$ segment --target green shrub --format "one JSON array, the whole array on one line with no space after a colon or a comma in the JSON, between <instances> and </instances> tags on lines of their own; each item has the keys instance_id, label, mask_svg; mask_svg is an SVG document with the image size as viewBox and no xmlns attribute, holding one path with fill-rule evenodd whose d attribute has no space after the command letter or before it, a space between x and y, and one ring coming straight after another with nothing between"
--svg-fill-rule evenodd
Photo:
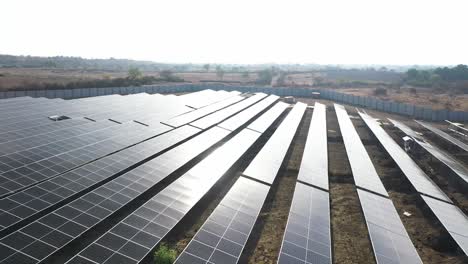
<instances>
[{"instance_id":1,"label":"green shrub","mask_svg":"<svg viewBox=\"0 0 468 264\"><path fill-rule=\"evenodd\" d=\"M154 254L155 264L171 264L176 260L177 254L176 250L170 248L163 244L159 248Z\"/></svg>"}]
</instances>

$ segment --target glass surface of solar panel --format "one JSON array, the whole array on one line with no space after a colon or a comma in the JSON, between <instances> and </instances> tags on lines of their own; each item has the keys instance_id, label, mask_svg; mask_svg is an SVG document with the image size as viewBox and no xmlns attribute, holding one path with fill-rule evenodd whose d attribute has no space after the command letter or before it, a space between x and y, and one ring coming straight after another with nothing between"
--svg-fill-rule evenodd
<instances>
[{"instance_id":1,"label":"glass surface of solar panel","mask_svg":"<svg viewBox=\"0 0 468 264\"><path fill-rule=\"evenodd\" d=\"M420 258L404 227L394 206L390 199L365 191L357 189L357 191L364 214L377 263L422 263Z\"/></svg>"},{"instance_id":2,"label":"glass surface of solar panel","mask_svg":"<svg viewBox=\"0 0 468 264\"><path fill-rule=\"evenodd\" d=\"M418 120L414 120L418 123L427 129L438 135L439 137L443 138L447 141L460 148L468 152L468 145L461 141L456 138L453 137L447 133L436 127L426 122Z\"/></svg>"},{"instance_id":3,"label":"glass surface of solar panel","mask_svg":"<svg viewBox=\"0 0 468 264\"><path fill-rule=\"evenodd\" d=\"M191 107L199 109L200 108L205 107L216 102L218 102L227 98L241 94L239 93L241 92L234 91L230 92L224 91L215 91L217 92L209 96L200 96L196 98L193 98L185 103Z\"/></svg>"},{"instance_id":4,"label":"glass surface of solar panel","mask_svg":"<svg viewBox=\"0 0 468 264\"><path fill-rule=\"evenodd\" d=\"M258 114L264 110L279 99L279 97L274 95L270 95L270 96L248 108L244 110L218 125L220 127L233 131L239 128Z\"/></svg>"},{"instance_id":5,"label":"glass surface of solar panel","mask_svg":"<svg viewBox=\"0 0 468 264\"><path fill-rule=\"evenodd\" d=\"M302 103L297 103L276 130L246 169L243 174L247 176L261 181L271 185L274 181L288 150L307 107L307 105Z\"/></svg>"},{"instance_id":6,"label":"glass surface of solar panel","mask_svg":"<svg viewBox=\"0 0 468 264\"><path fill-rule=\"evenodd\" d=\"M181 254L175 263L207 263L222 264L237 263L264 202L269 190L269 186L243 177L240 177L206 221Z\"/></svg>"},{"instance_id":7,"label":"glass surface of solar panel","mask_svg":"<svg viewBox=\"0 0 468 264\"><path fill-rule=\"evenodd\" d=\"M337 117L349 162L351 167L354 180L356 185L362 188L387 196L388 194L380 179L372 162L352 122L345 109L342 105L334 104Z\"/></svg>"},{"instance_id":8,"label":"glass surface of solar panel","mask_svg":"<svg viewBox=\"0 0 468 264\"><path fill-rule=\"evenodd\" d=\"M230 132L220 128L214 127L209 130L144 164L110 181L96 189L65 205L1 239L0 246L8 246L8 241L18 236L27 235L34 237L30 244L23 244L9 255L4 255L0 261L13 259L17 254L35 259L34 263L41 261L67 244L77 238L86 231L104 220L132 200L137 198L147 190L179 168L225 137ZM215 158L218 164L228 164L230 160L227 156L229 153L220 152L218 148L213 152L220 156ZM51 245L46 242L55 232L64 235L59 245ZM47 244L45 248L39 253L29 251L37 244ZM134 217L124 222L128 224L133 224ZM226 149L232 150L231 144L226 144ZM235 140L237 144L244 143L240 140ZM167 192L172 193L178 190L177 188ZM221 162L218 160L221 156L225 160ZM212 158L208 158L204 160L211 162ZM215 180L205 182L214 184ZM200 184L200 178L196 181ZM197 196L199 188L197 188Z\"/></svg>"},{"instance_id":9,"label":"glass surface of solar panel","mask_svg":"<svg viewBox=\"0 0 468 264\"><path fill-rule=\"evenodd\" d=\"M170 130L170 127L164 126L148 128L134 123L128 123L118 127L118 128L98 136L94 135L94 138L80 138L65 145L56 144L47 148L43 147L33 151L29 151L26 155L15 155L6 162L19 162L19 160L27 164L3 173L0 177L0 195L8 195L16 191L58 175L81 165L147 139ZM5 164L3 157L0 157L0 164Z\"/></svg>"},{"instance_id":10,"label":"glass surface of solar panel","mask_svg":"<svg viewBox=\"0 0 468 264\"><path fill-rule=\"evenodd\" d=\"M460 179L466 183L468 183L468 169L464 166L458 161L452 157L447 153L439 148L427 142L424 138L409 127L402 123L395 120L389 119L392 123L406 134L414 138L415 142L430 153L433 156L450 168Z\"/></svg>"},{"instance_id":11,"label":"glass surface of solar panel","mask_svg":"<svg viewBox=\"0 0 468 264\"><path fill-rule=\"evenodd\" d=\"M313 114L310 125L302 159L297 180L328 190L329 189L328 172L328 161L327 138L326 113L326 109L325 105L319 103L315 103Z\"/></svg>"},{"instance_id":12,"label":"glass surface of solar panel","mask_svg":"<svg viewBox=\"0 0 468 264\"><path fill-rule=\"evenodd\" d=\"M75 194L88 188L120 172L185 139L199 132L198 129L188 126L184 126L116 153L93 162L49 180L43 182L31 188L26 189L11 196L0 200L0 231L48 208Z\"/></svg>"},{"instance_id":13,"label":"glass surface of solar panel","mask_svg":"<svg viewBox=\"0 0 468 264\"><path fill-rule=\"evenodd\" d=\"M306 264L321 264L332 263L331 244L329 193L320 189L297 182L296 185L283 240L278 261L279 264L301 263Z\"/></svg>"},{"instance_id":14,"label":"glass surface of solar panel","mask_svg":"<svg viewBox=\"0 0 468 264\"><path fill-rule=\"evenodd\" d=\"M249 125L248 128L261 133L264 133L273 123L289 106L290 105L283 102L278 102L262 116L258 118Z\"/></svg>"},{"instance_id":15,"label":"glass surface of solar panel","mask_svg":"<svg viewBox=\"0 0 468 264\"><path fill-rule=\"evenodd\" d=\"M443 192L422 170L410 157L385 131L374 118L364 113L359 114L369 128L385 149L417 191L420 193L426 194L436 198L450 202L451 201Z\"/></svg>"},{"instance_id":16,"label":"glass surface of solar panel","mask_svg":"<svg viewBox=\"0 0 468 264\"><path fill-rule=\"evenodd\" d=\"M261 134L253 131L244 129L183 175L127 217L98 239L92 243L69 262L74 263L76 258L84 258L91 259L100 263L114 263L118 259L123 263L139 263L160 241L188 212L212 187L243 155L257 140ZM104 260L96 260L93 256L92 251L95 247L112 249ZM115 242L116 236L120 242Z\"/></svg>"},{"instance_id":17,"label":"glass surface of solar panel","mask_svg":"<svg viewBox=\"0 0 468 264\"><path fill-rule=\"evenodd\" d=\"M429 207L446 229L465 254L468 255L468 217L457 207L455 205L440 201L436 199L423 195L421 195L424 200Z\"/></svg>"},{"instance_id":18,"label":"glass surface of solar panel","mask_svg":"<svg viewBox=\"0 0 468 264\"><path fill-rule=\"evenodd\" d=\"M242 101L225 108L220 111L211 114L202 118L191 123L190 124L201 129L205 129L220 122L229 117L254 104L259 101L266 97L267 95L263 93L257 93Z\"/></svg>"},{"instance_id":19,"label":"glass surface of solar panel","mask_svg":"<svg viewBox=\"0 0 468 264\"><path fill-rule=\"evenodd\" d=\"M236 103L237 103L245 98L241 96L234 96L229 98L213 104L181 115L172 118L162 122L162 123L167 124L173 127L178 127L189 123L210 114L224 108Z\"/></svg>"}]
</instances>

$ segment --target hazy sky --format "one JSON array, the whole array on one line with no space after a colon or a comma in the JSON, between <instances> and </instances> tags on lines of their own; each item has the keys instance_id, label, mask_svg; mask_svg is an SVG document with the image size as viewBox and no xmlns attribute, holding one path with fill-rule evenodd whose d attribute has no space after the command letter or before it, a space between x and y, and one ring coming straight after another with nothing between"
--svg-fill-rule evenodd
<instances>
[{"instance_id":1,"label":"hazy sky","mask_svg":"<svg viewBox=\"0 0 468 264\"><path fill-rule=\"evenodd\" d=\"M261 63L269 62L284 63L359 64L449 64L468 63L468 0L270 0L128 0L124 1L114 0L2 0L0 4L0 54L52 56L56 55L79 56L90 58L106 58L110 57L172 62Z\"/></svg>"}]
</instances>

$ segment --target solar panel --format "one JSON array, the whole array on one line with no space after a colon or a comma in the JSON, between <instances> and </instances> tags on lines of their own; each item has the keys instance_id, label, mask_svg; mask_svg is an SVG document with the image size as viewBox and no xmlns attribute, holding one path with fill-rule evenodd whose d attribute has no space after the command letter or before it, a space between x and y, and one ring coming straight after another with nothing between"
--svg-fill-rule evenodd
<instances>
[{"instance_id":1,"label":"solar panel","mask_svg":"<svg viewBox=\"0 0 468 264\"><path fill-rule=\"evenodd\" d=\"M404 227L394 206L390 199L358 189L358 194L364 214L377 263L422 263L420 258Z\"/></svg>"},{"instance_id":2,"label":"solar panel","mask_svg":"<svg viewBox=\"0 0 468 264\"><path fill-rule=\"evenodd\" d=\"M445 132L430 124L426 122L415 120L418 123L427 129L431 131L447 141L460 148L468 152L468 145L461 141L453 137Z\"/></svg>"},{"instance_id":3,"label":"solar panel","mask_svg":"<svg viewBox=\"0 0 468 264\"><path fill-rule=\"evenodd\" d=\"M243 175L259 180L268 184L272 184L277 174L286 155L298 127L308 105L301 103L297 103L270 138L244 172Z\"/></svg>"},{"instance_id":4,"label":"solar panel","mask_svg":"<svg viewBox=\"0 0 468 264\"><path fill-rule=\"evenodd\" d=\"M78 138L72 141L59 144L54 144L49 146L27 151L21 155L15 153L5 159L5 156L0 157L0 168L8 168L4 164L18 164L18 167L2 173L0 177L0 196L7 195L55 176L109 154L142 141L154 136L168 131L170 128L163 125L149 129L149 128L133 123L127 123L114 130L108 131L99 136Z\"/></svg>"},{"instance_id":5,"label":"solar panel","mask_svg":"<svg viewBox=\"0 0 468 264\"><path fill-rule=\"evenodd\" d=\"M88 259L102 263L139 263L160 241L212 187L243 155L256 141L260 137L259 133L244 129L175 181L140 207L97 240L93 242L70 261L71 264L83 259ZM100 253L100 259L96 259L95 253L98 249ZM99 250L108 248L112 250ZM115 237L119 238L116 243Z\"/></svg>"},{"instance_id":6,"label":"solar panel","mask_svg":"<svg viewBox=\"0 0 468 264\"><path fill-rule=\"evenodd\" d=\"M426 203L434 213L439 220L447 230L451 236L456 242L466 255L468 255L468 217L457 207L455 205L440 201L424 195L421 195Z\"/></svg>"},{"instance_id":7,"label":"solar panel","mask_svg":"<svg viewBox=\"0 0 468 264\"><path fill-rule=\"evenodd\" d=\"M340 129L343 139L349 162L352 170L353 176L356 186L378 193L385 196L389 196L380 179L368 154L344 107L335 103L335 111L337 116Z\"/></svg>"},{"instance_id":8,"label":"solar panel","mask_svg":"<svg viewBox=\"0 0 468 264\"><path fill-rule=\"evenodd\" d=\"M289 104L287 104L283 102L278 102L262 116L258 118L249 125L248 128L261 133L264 133L283 112L288 108Z\"/></svg>"},{"instance_id":9,"label":"solar panel","mask_svg":"<svg viewBox=\"0 0 468 264\"><path fill-rule=\"evenodd\" d=\"M377 122L373 117L363 113L359 114L369 128L385 149L417 191L420 193L426 194L436 198L450 202L450 200L443 192L418 166L400 146L393 140Z\"/></svg>"},{"instance_id":10,"label":"solar panel","mask_svg":"<svg viewBox=\"0 0 468 264\"><path fill-rule=\"evenodd\" d=\"M29 243L17 244L14 252L2 255L0 261L15 259L18 255L22 257L29 257L31 263L36 263L44 259L78 237L86 231L101 222L134 199L136 199L146 191L176 170L225 137L229 132L223 129L214 127L177 147L134 169L112 180L92 191L27 225L0 240L0 245L7 246L9 240L26 235L34 239ZM225 165L229 160L226 155L215 151L220 157L226 159L222 161L217 160L216 164ZM56 241L58 235L60 243L56 245L50 241ZM243 143L236 140L236 144ZM226 148L233 152L232 148ZM36 252L35 248L41 249Z\"/></svg>"},{"instance_id":11,"label":"solar panel","mask_svg":"<svg viewBox=\"0 0 468 264\"><path fill-rule=\"evenodd\" d=\"M463 182L468 183L468 169L464 166L458 161L452 157L447 153L439 148L425 141L425 139L420 135L419 135L409 127L402 123L395 120L389 119L392 123L406 134L414 138L415 142L427 151L433 156L443 163L459 177Z\"/></svg>"},{"instance_id":12,"label":"solar panel","mask_svg":"<svg viewBox=\"0 0 468 264\"><path fill-rule=\"evenodd\" d=\"M161 122L168 125L174 127L178 127L189 123L200 118L231 105L237 103L245 98L241 96L234 96L227 99L205 107L195 110L191 112L174 117L168 120Z\"/></svg>"},{"instance_id":13,"label":"solar panel","mask_svg":"<svg viewBox=\"0 0 468 264\"><path fill-rule=\"evenodd\" d=\"M253 118L262 111L278 100L279 96L271 95L270 96L248 108L239 113L218 125L220 127L233 131L237 129Z\"/></svg>"},{"instance_id":14,"label":"solar panel","mask_svg":"<svg viewBox=\"0 0 468 264\"><path fill-rule=\"evenodd\" d=\"M305 145L301 163L298 175L298 180L327 190L329 189L328 174L328 161L327 138L326 113L326 109L325 105L319 103L315 103L314 111L313 114L308 132L307 140Z\"/></svg>"},{"instance_id":15,"label":"solar panel","mask_svg":"<svg viewBox=\"0 0 468 264\"><path fill-rule=\"evenodd\" d=\"M20 222L56 204L73 195L101 182L126 169L138 163L191 136L198 132L198 129L188 126L184 126L152 139L143 142L134 146L93 162L49 180L43 182L37 185L0 200L0 231Z\"/></svg>"},{"instance_id":16,"label":"solar panel","mask_svg":"<svg viewBox=\"0 0 468 264\"><path fill-rule=\"evenodd\" d=\"M208 94L200 94L203 92L193 93L189 95L194 94L199 95L194 98L189 98L191 99L187 100L188 95L182 96L187 105L193 108L197 108L198 109L219 101L226 99L233 96L240 95L241 93L237 91L228 92L226 91L216 91L216 92L206 95Z\"/></svg>"},{"instance_id":17,"label":"solar panel","mask_svg":"<svg viewBox=\"0 0 468 264\"><path fill-rule=\"evenodd\" d=\"M258 93L240 102L230 106L222 110L211 114L205 117L191 123L190 124L201 129L205 129L218 123L244 109L263 99L267 95L262 93Z\"/></svg>"},{"instance_id":18,"label":"solar panel","mask_svg":"<svg viewBox=\"0 0 468 264\"><path fill-rule=\"evenodd\" d=\"M332 263L331 244L329 193L325 191L297 182L285 232L278 261L279 264L286 264L301 263L305 264L328 263Z\"/></svg>"},{"instance_id":19,"label":"solar panel","mask_svg":"<svg viewBox=\"0 0 468 264\"><path fill-rule=\"evenodd\" d=\"M237 263L264 202L269 190L269 186L248 179L243 177L240 177L206 221L181 254L175 263L218 263L222 264Z\"/></svg>"}]
</instances>

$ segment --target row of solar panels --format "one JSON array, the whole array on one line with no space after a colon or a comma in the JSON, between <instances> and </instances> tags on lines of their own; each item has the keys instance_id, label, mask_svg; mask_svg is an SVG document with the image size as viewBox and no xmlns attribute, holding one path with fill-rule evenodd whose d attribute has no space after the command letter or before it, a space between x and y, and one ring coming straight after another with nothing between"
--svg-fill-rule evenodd
<instances>
[{"instance_id":1,"label":"row of solar panels","mask_svg":"<svg viewBox=\"0 0 468 264\"><path fill-rule=\"evenodd\" d=\"M451 200L410 157L407 152L398 145L387 133L374 118L365 113L361 112L360 115L368 127L383 147L395 162L412 185L419 194L426 204L434 214L463 252L468 255L468 218ZM393 120L390 121L407 134L418 140L419 136L407 126L400 122Z\"/></svg>"},{"instance_id":2,"label":"row of solar panels","mask_svg":"<svg viewBox=\"0 0 468 264\"><path fill-rule=\"evenodd\" d=\"M0 201L2 228L2 233L9 233L1 239L2 263L35 263L45 259L116 213L131 202L136 200L174 172L234 132L234 130L257 115L277 101L278 97L255 94L237 104L228 106L218 111L213 107L211 115L201 108L190 112L191 118L185 119L189 125L182 126L75 169L46 179L40 183L7 196ZM164 232L168 232L185 214L246 151L266 129L285 109L285 104L279 103L252 124L254 129L246 128L174 182L104 235L128 239L119 250L98 250L100 261L109 263L134 262L150 251L150 244L163 237ZM82 263L82 255L92 254L94 246L90 246L70 261ZM214 126L232 115L236 115L223 124L233 130ZM201 133L195 124L206 128ZM261 100L256 106L241 111ZM204 114L200 115L191 114L200 110ZM113 253L104 260L105 253ZM197 183L197 188L192 187Z\"/></svg>"}]
</instances>

